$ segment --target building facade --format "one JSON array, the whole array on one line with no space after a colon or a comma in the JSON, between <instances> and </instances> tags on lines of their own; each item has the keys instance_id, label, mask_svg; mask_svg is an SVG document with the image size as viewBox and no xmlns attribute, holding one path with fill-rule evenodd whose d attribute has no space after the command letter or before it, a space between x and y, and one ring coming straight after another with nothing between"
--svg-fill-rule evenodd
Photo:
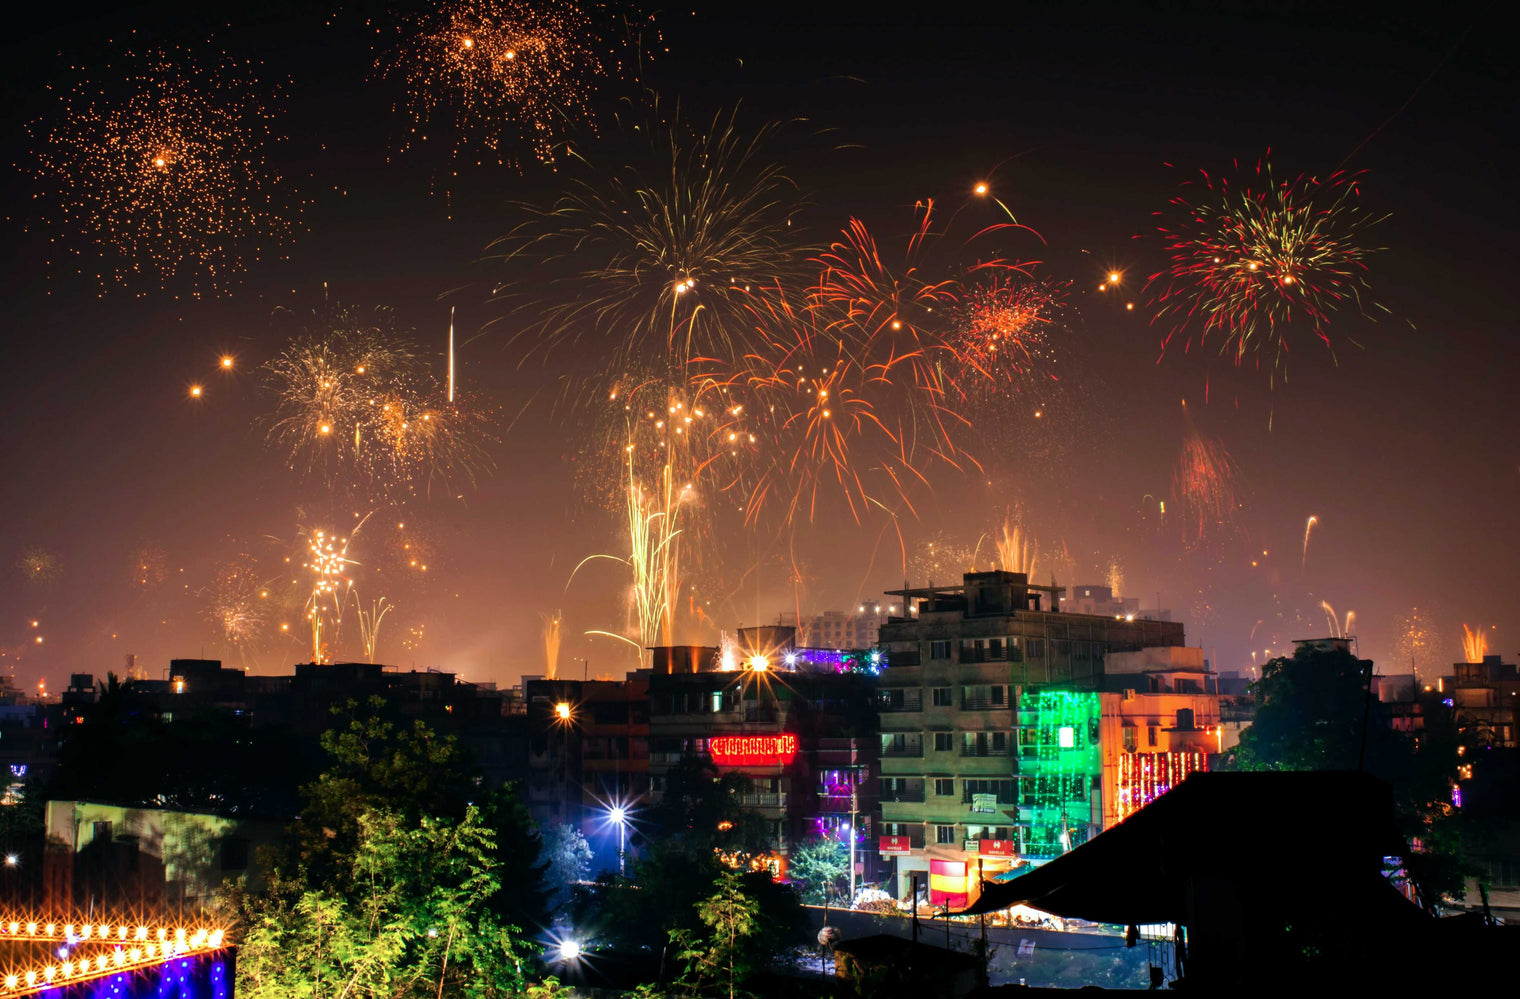
<instances>
[{"instance_id":1,"label":"building facade","mask_svg":"<svg viewBox=\"0 0 1520 999\"><path fill-rule=\"evenodd\" d=\"M963 584L888 592L903 599L907 613L882 625L880 645L889 665L880 680L882 855L894 858L900 896L916 874L933 904L959 905L980 875L988 877L1023 860L1053 857L1112 824L1193 770L1205 768L1210 739L1218 740L1218 691L1198 649L1185 649L1182 624L1114 616L1067 613L1060 608L1064 589L1030 584L1024 573L966 573Z\"/></svg>"}]
</instances>

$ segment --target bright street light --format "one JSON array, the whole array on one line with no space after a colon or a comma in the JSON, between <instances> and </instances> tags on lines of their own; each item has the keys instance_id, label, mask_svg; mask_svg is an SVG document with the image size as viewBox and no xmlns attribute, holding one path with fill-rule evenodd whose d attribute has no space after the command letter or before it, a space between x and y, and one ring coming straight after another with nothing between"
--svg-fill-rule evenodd
<instances>
[{"instance_id":1,"label":"bright street light","mask_svg":"<svg viewBox=\"0 0 1520 999\"><path fill-rule=\"evenodd\" d=\"M568 939L560 942L557 949L558 957L560 961L572 961L578 959L583 951L578 941L572 939Z\"/></svg>"},{"instance_id":2,"label":"bright street light","mask_svg":"<svg viewBox=\"0 0 1520 999\"><path fill-rule=\"evenodd\" d=\"M618 856L620 877L625 875L625 859L626 833L629 820L629 810L625 805L619 804L610 807L607 816L609 820L617 826L619 839Z\"/></svg>"},{"instance_id":3,"label":"bright street light","mask_svg":"<svg viewBox=\"0 0 1520 999\"><path fill-rule=\"evenodd\" d=\"M561 701L556 704L554 709L556 717L563 721L568 721L571 717L571 708L568 702Z\"/></svg>"}]
</instances>

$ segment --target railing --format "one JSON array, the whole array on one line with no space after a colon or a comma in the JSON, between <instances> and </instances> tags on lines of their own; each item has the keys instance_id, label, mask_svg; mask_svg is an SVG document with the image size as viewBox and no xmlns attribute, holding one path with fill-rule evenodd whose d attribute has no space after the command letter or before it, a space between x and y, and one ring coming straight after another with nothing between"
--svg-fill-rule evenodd
<instances>
[{"instance_id":1,"label":"railing","mask_svg":"<svg viewBox=\"0 0 1520 999\"><path fill-rule=\"evenodd\" d=\"M885 745L880 752L883 757L903 758L908 757L923 757L923 746L921 742L912 744L898 745Z\"/></svg>"},{"instance_id":2,"label":"railing","mask_svg":"<svg viewBox=\"0 0 1520 999\"><path fill-rule=\"evenodd\" d=\"M962 710L1012 710L1012 705L1008 696L995 701L989 696L962 696Z\"/></svg>"},{"instance_id":3,"label":"railing","mask_svg":"<svg viewBox=\"0 0 1520 999\"><path fill-rule=\"evenodd\" d=\"M879 801L885 803L923 803L926 798L924 787L920 786L917 790L910 788L891 791L884 789L880 792Z\"/></svg>"},{"instance_id":4,"label":"railing","mask_svg":"<svg viewBox=\"0 0 1520 999\"><path fill-rule=\"evenodd\" d=\"M890 699L880 696L888 691L878 690L878 712L915 712L923 710L922 697L922 688L904 688L901 703L895 703Z\"/></svg>"},{"instance_id":5,"label":"railing","mask_svg":"<svg viewBox=\"0 0 1520 999\"><path fill-rule=\"evenodd\" d=\"M788 793L778 792L756 792L738 795L740 805L750 807L785 807L787 803Z\"/></svg>"},{"instance_id":6,"label":"railing","mask_svg":"<svg viewBox=\"0 0 1520 999\"><path fill-rule=\"evenodd\" d=\"M1009 748L1005 745L1001 747L995 747L991 745L975 744L966 744L962 743L960 755L964 757L1005 757L1010 755Z\"/></svg>"},{"instance_id":7,"label":"railing","mask_svg":"<svg viewBox=\"0 0 1520 999\"><path fill-rule=\"evenodd\" d=\"M1019 794L1016 782L1010 782L1015 786L1004 789L1000 789L995 792L984 791L980 792L974 792L968 789L963 791L962 803L969 805L974 803L973 794L978 793L984 794L996 793L996 800L998 804L1019 804Z\"/></svg>"}]
</instances>

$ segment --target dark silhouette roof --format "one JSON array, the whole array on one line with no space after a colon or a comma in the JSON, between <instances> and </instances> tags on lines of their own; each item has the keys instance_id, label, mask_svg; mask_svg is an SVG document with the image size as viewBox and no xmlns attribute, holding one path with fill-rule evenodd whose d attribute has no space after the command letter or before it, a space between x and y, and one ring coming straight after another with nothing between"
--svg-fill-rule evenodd
<instances>
[{"instance_id":1,"label":"dark silhouette roof","mask_svg":"<svg viewBox=\"0 0 1520 999\"><path fill-rule=\"evenodd\" d=\"M1194 899L1210 885L1228 884L1243 906L1271 896L1274 909L1286 893L1301 893L1302 899L1335 897L1340 905L1353 903L1394 920L1423 917L1382 876L1383 857L1401 855L1405 848L1396 828L1390 786L1362 772L1214 772L1195 774L1117 826L1031 872L1007 882L987 884L978 900L962 914L975 915L1023 903L1064 917L1114 924L1190 923Z\"/></svg>"}]
</instances>

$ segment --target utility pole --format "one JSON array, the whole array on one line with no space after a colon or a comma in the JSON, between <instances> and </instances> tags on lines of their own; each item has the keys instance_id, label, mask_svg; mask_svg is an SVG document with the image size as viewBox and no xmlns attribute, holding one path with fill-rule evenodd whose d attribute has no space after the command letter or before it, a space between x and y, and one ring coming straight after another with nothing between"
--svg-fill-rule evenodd
<instances>
[{"instance_id":1,"label":"utility pole","mask_svg":"<svg viewBox=\"0 0 1520 999\"><path fill-rule=\"evenodd\" d=\"M850 887L849 906L853 911L853 904L856 894L855 844L858 832L857 828L858 816L858 790L859 768L852 768L851 795L851 811L849 853L849 883Z\"/></svg>"},{"instance_id":2,"label":"utility pole","mask_svg":"<svg viewBox=\"0 0 1520 999\"><path fill-rule=\"evenodd\" d=\"M917 900L918 895L919 875L915 872L911 877L912 894L911 901L911 919L912 941L916 945L919 935L919 924Z\"/></svg>"}]
</instances>

